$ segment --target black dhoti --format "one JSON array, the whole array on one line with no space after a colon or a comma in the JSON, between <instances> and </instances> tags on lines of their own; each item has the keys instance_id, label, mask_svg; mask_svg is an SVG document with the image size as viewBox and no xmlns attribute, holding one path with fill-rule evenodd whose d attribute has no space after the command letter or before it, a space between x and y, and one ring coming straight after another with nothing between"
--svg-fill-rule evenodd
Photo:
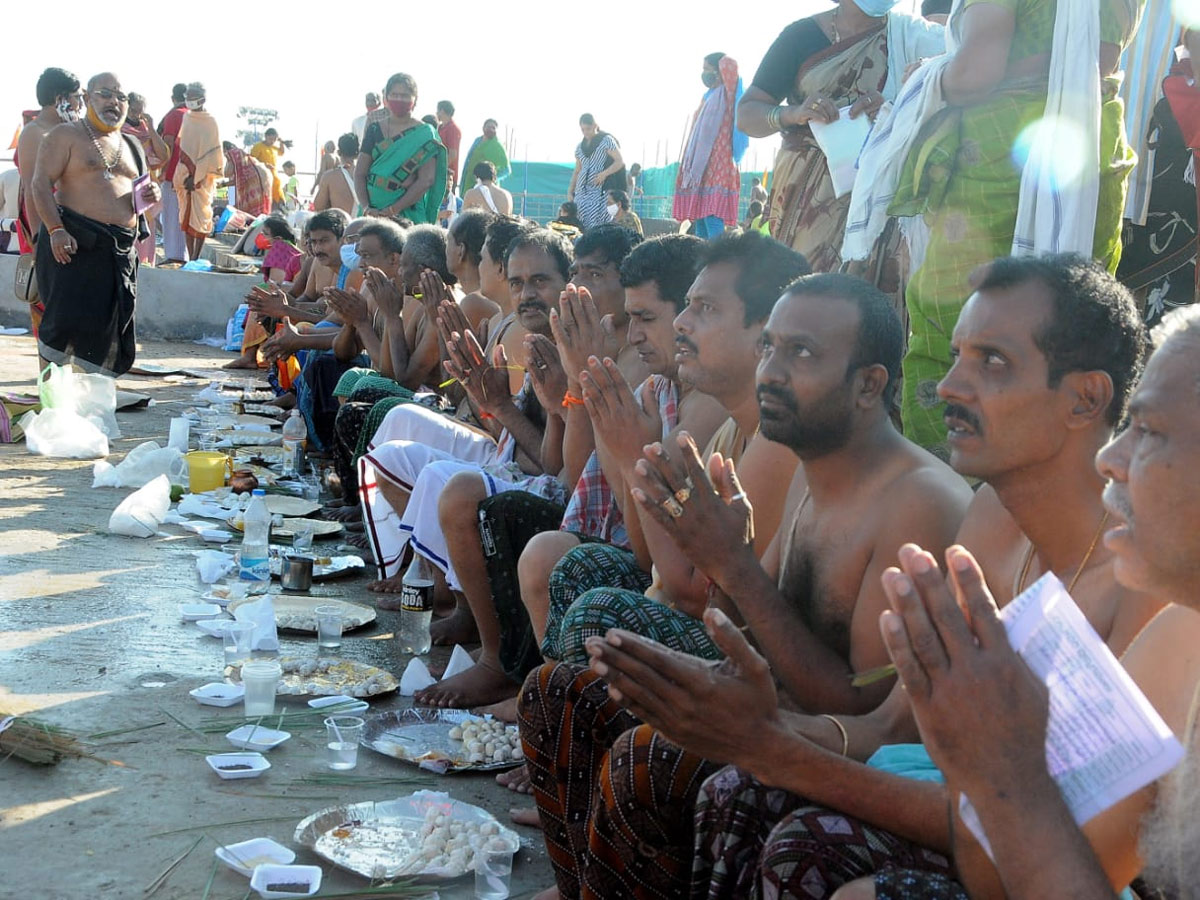
<instances>
[{"instance_id":1,"label":"black dhoti","mask_svg":"<svg viewBox=\"0 0 1200 900\"><path fill-rule=\"evenodd\" d=\"M128 371L134 364L136 350L135 321L136 277L138 261L136 246L137 232L132 228L102 223L65 208L59 208L64 228L76 241L78 250L66 266L53 259L48 232L43 225L36 247L36 270L38 287L46 308L38 336L39 353L45 360L62 365L74 365L86 372L118 376Z\"/></svg>"}]
</instances>

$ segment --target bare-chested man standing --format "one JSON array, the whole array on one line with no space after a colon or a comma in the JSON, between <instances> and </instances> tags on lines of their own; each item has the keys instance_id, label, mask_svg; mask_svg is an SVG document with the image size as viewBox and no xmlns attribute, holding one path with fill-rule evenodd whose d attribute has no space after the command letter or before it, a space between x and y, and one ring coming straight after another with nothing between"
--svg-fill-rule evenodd
<instances>
[{"instance_id":1,"label":"bare-chested man standing","mask_svg":"<svg viewBox=\"0 0 1200 900\"><path fill-rule=\"evenodd\" d=\"M128 111L128 99L115 75L105 72L88 81L86 119L53 128L39 148L32 186L33 200L43 223L37 244L37 285L47 307L38 338L39 354L48 361L115 376L130 370L136 350L134 311L138 262L135 243L139 236L139 214L135 211L134 180L148 171L140 144L119 133ZM158 186L147 180L140 194L140 204L151 205L161 199Z\"/></svg>"},{"instance_id":2,"label":"bare-chested man standing","mask_svg":"<svg viewBox=\"0 0 1200 900\"><path fill-rule=\"evenodd\" d=\"M359 153L359 139L354 133L346 133L339 137L337 145L337 165L322 173L319 178L313 205L315 212L331 208L341 209L354 217L359 207L355 194L354 183L354 167Z\"/></svg>"},{"instance_id":3,"label":"bare-chested man standing","mask_svg":"<svg viewBox=\"0 0 1200 900\"><path fill-rule=\"evenodd\" d=\"M20 134L15 161L19 170L18 215L19 226L18 235L22 255L33 254L35 242L41 227L41 220L32 196L32 186L39 147L51 130L62 123L77 121L83 105L83 98L77 77L64 69L51 67L45 70L38 79L36 93L41 110L35 118L24 127ZM33 336L37 339L45 308L43 300L39 298L30 307ZM43 359L39 371L46 366Z\"/></svg>"}]
</instances>

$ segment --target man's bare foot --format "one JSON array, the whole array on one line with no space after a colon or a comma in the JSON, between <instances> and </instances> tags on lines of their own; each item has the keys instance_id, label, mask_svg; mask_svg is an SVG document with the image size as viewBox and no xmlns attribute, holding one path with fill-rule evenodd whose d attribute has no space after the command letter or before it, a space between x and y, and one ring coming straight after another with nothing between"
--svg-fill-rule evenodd
<instances>
[{"instance_id":1,"label":"man's bare foot","mask_svg":"<svg viewBox=\"0 0 1200 900\"><path fill-rule=\"evenodd\" d=\"M342 520L347 532L354 533L365 533L365 525L360 515L359 520L350 520L342 519Z\"/></svg>"},{"instance_id":2,"label":"man's bare foot","mask_svg":"<svg viewBox=\"0 0 1200 900\"><path fill-rule=\"evenodd\" d=\"M288 392L278 397L273 400L269 401L267 405L271 405L284 410L292 410L296 405L296 397L294 393Z\"/></svg>"},{"instance_id":3,"label":"man's bare foot","mask_svg":"<svg viewBox=\"0 0 1200 900\"><path fill-rule=\"evenodd\" d=\"M432 644L440 646L452 646L456 644L473 644L479 642L479 634L472 614L469 607L461 606L456 606L455 610L448 616L432 622L430 629ZM497 697L492 700L478 701L484 703L492 702L503 698Z\"/></svg>"},{"instance_id":4,"label":"man's bare foot","mask_svg":"<svg viewBox=\"0 0 1200 900\"><path fill-rule=\"evenodd\" d=\"M387 594L400 594L402 591L402 575L398 575L390 578L381 579L371 582L366 585L367 590L374 593Z\"/></svg>"},{"instance_id":5,"label":"man's bare foot","mask_svg":"<svg viewBox=\"0 0 1200 900\"><path fill-rule=\"evenodd\" d=\"M365 533L350 533L345 535L345 542L360 550L366 551L370 551L370 543Z\"/></svg>"},{"instance_id":6,"label":"man's bare foot","mask_svg":"<svg viewBox=\"0 0 1200 900\"><path fill-rule=\"evenodd\" d=\"M362 509L360 505L355 503L353 506L348 504L341 506L326 506L320 513L320 517L327 518L331 522L362 522Z\"/></svg>"},{"instance_id":7,"label":"man's bare foot","mask_svg":"<svg viewBox=\"0 0 1200 900\"><path fill-rule=\"evenodd\" d=\"M242 356L223 365L221 368L226 370L237 369L258 369L258 364L256 358Z\"/></svg>"},{"instance_id":8,"label":"man's bare foot","mask_svg":"<svg viewBox=\"0 0 1200 900\"><path fill-rule=\"evenodd\" d=\"M482 704L493 703L517 693L519 686L502 671L485 663L480 663L455 676L416 693L413 700L416 705L463 709L471 708Z\"/></svg>"},{"instance_id":9,"label":"man's bare foot","mask_svg":"<svg viewBox=\"0 0 1200 900\"><path fill-rule=\"evenodd\" d=\"M499 721L507 723L517 723L517 700L515 696L514 697L496 704L480 708L475 711L480 715L490 715Z\"/></svg>"},{"instance_id":10,"label":"man's bare foot","mask_svg":"<svg viewBox=\"0 0 1200 900\"><path fill-rule=\"evenodd\" d=\"M516 824L541 829L541 823L538 811L535 807L533 808L516 808L510 809L510 819Z\"/></svg>"},{"instance_id":11,"label":"man's bare foot","mask_svg":"<svg viewBox=\"0 0 1200 900\"><path fill-rule=\"evenodd\" d=\"M518 794L532 794L532 789L529 772L526 765L521 765L520 767L497 774L496 782Z\"/></svg>"},{"instance_id":12,"label":"man's bare foot","mask_svg":"<svg viewBox=\"0 0 1200 900\"><path fill-rule=\"evenodd\" d=\"M531 900L561 900L561 895L556 886L544 890L535 895Z\"/></svg>"}]
</instances>

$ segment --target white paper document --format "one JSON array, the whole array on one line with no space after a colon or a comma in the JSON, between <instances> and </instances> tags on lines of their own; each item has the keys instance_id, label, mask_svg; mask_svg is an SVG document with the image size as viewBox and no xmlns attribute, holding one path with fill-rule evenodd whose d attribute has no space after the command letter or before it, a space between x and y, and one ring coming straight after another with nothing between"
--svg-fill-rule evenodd
<instances>
[{"instance_id":1,"label":"white paper document","mask_svg":"<svg viewBox=\"0 0 1200 900\"><path fill-rule=\"evenodd\" d=\"M815 139L826 158L836 196L840 198L852 190L857 174L857 160L870 134L872 122L865 113L852 120L849 115L850 106L839 108L839 118L830 124L812 120L808 123Z\"/></svg>"},{"instance_id":2,"label":"white paper document","mask_svg":"<svg viewBox=\"0 0 1200 900\"><path fill-rule=\"evenodd\" d=\"M1010 643L1049 689L1050 713L1046 744L1047 765L1077 823L1082 824L1171 770L1183 758L1184 748L1089 623L1057 577L1049 572L1000 612ZM960 802L960 816L990 856L991 851L974 808L964 794Z\"/></svg>"}]
</instances>

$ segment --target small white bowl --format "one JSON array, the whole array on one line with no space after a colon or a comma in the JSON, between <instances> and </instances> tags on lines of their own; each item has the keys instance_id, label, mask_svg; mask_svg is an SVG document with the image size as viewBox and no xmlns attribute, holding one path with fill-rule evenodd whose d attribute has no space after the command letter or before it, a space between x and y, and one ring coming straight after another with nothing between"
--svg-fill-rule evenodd
<instances>
[{"instance_id":1,"label":"small white bowl","mask_svg":"<svg viewBox=\"0 0 1200 900\"><path fill-rule=\"evenodd\" d=\"M255 868L249 885L263 898L294 898L311 896L320 889L322 871L320 867L299 865L277 865L265 864ZM308 890L304 892L271 891L266 888L269 884L290 883L304 883L308 885Z\"/></svg>"},{"instance_id":2,"label":"small white bowl","mask_svg":"<svg viewBox=\"0 0 1200 900\"><path fill-rule=\"evenodd\" d=\"M255 868L261 865L288 865L295 861L295 853L288 848L269 838L257 838L217 848L213 853L220 861L234 871L247 877L251 877Z\"/></svg>"},{"instance_id":3,"label":"small white bowl","mask_svg":"<svg viewBox=\"0 0 1200 900\"><path fill-rule=\"evenodd\" d=\"M222 608L216 604L206 603L181 603L178 608L183 622L195 622L207 619L217 618L223 614Z\"/></svg>"},{"instance_id":4,"label":"small white bowl","mask_svg":"<svg viewBox=\"0 0 1200 900\"><path fill-rule=\"evenodd\" d=\"M229 627L235 623L235 620L226 618L201 620L194 623L199 631L208 636L223 640Z\"/></svg>"},{"instance_id":5,"label":"small white bowl","mask_svg":"<svg viewBox=\"0 0 1200 900\"><path fill-rule=\"evenodd\" d=\"M336 714L352 714L369 710L369 704L365 701L343 695L334 695L321 697L308 701L308 705L314 709L322 709L337 706Z\"/></svg>"},{"instance_id":6,"label":"small white bowl","mask_svg":"<svg viewBox=\"0 0 1200 900\"><path fill-rule=\"evenodd\" d=\"M237 728L225 735L234 746L247 750L264 752L268 751L290 739L291 735L289 732L247 724Z\"/></svg>"},{"instance_id":7,"label":"small white bowl","mask_svg":"<svg viewBox=\"0 0 1200 900\"><path fill-rule=\"evenodd\" d=\"M225 543L229 541L233 538L233 533L229 531L221 529L202 529L199 533L202 538L207 542L220 543Z\"/></svg>"},{"instance_id":8,"label":"small white bowl","mask_svg":"<svg viewBox=\"0 0 1200 900\"><path fill-rule=\"evenodd\" d=\"M217 775L224 780L233 780L249 778L256 778L270 767L270 763L259 753L227 753L205 756L206 761ZM248 769L231 770L224 768L231 765L249 765Z\"/></svg>"},{"instance_id":9,"label":"small white bowl","mask_svg":"<svg viewBox=\"0 0 1200 900\"><path fill-rule=\"evenodd\" d=\"M200 704L223 708L232 706L242 701L245 693L244 685L219 682L213 682L189 691L189 695Z\"/></svg>"}]
</instances>

